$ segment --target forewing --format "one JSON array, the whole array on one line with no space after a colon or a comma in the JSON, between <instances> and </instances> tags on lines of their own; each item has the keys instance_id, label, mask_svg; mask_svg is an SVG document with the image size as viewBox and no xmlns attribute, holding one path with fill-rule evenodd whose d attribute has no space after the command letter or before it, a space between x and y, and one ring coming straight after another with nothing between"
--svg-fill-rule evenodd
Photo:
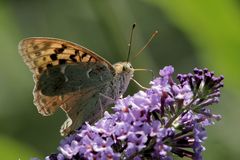
<instances>
[{"instance_id":1,"label":"forewing","mask_svg":"<svg viewBox=\"0 0 240 160\"><path fill-rule=\"evenodd\" d=\"M92 51L88 49L74 43L60 39L50 38L32 37L34 38L29 38L22 40L19 44L19 49L20 53L23 58L25 63L27 64L30 69L34 74L38 75L48 68L46 67L54 66L62 64L72 64L82 62L82 63L93 62L98 62L106 66L112 70L114 70L112 66L109 62Z\"/></svg>"},{"instance_id":2,"label":"forewing","mask_svg":"<svg viewBox=\"0 0 240 160\"><path fill-rule=\"evenodd\" d=\"M64 77L64 81L59 79L59 74L56 72L54 72L55 77L52 77L48 83L49 77L48 75L50 70L60 67L60 70L57 72L64 74L62 68L69 65L76 64L91 64L91 65L96 63L100 64L109 70L109 74L115 72L111 64L107 61L93 52L85 48L74 43L58 39L50 38L43 38L37 37L35 38L29 38L22 40L19 44L19 50L22 57L24 61L33 73L34 80L36 84L34 91L34 103L37 107L39 112L45 116L50 115L57 109L57 107L62 105L67 101L62 99L62 95L66 92L71 92L76 90L77 88L75 83L79 83L74 80L70 81L73 83L65 83L66 77ZM54 90L47 90L55 87L53 86L59 86ZM85 85L81 84L82 88L87 88L86 83ZM81 89L78 93L81 95ZM72 84L74 86L71 88ZM45 89L45 92L42 90ZM62 74L60 77L62 78ZM70 85L70 89L68 88Z\"/></svg>"}]
</instances>

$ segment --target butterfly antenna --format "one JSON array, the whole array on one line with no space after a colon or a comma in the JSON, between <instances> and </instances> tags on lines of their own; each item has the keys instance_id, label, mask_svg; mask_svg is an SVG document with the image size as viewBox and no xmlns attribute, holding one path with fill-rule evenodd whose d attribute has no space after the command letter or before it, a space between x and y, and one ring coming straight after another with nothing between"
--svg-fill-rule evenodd
<instances>
[{"instance_id":1,"label":"butterfly antenna","mask_svg":"<svg viewBox=\"0 0 240 160\"><path fill-rule=\"evenodd\" d=\"M132 26L131 33L130 32L130 37L128 45L128 49L127 62L129 62L130 55L132 43L132 38L134 29L136 25L136 24L135 22Z\"/></svg>"},{"instance_id":2,"label":"butterfly antenna","mask_svg":"<svg viewBox=\"0 0 240 160\"><path fill-rule=\"evenodd\" d=\"M148 41L145 45L140 51L135 54L134 58L135 58L140 54L141 54L144 49L149 45L152 40L158 33L157 29L151 36Z\"/></svg>"}]
</instances>

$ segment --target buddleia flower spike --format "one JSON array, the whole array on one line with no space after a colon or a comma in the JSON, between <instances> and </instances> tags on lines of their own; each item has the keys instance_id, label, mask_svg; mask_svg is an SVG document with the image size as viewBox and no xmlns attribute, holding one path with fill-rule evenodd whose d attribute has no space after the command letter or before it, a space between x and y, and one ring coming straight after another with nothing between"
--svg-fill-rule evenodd
<instances>
[{"instance_id":1,"label":"buddleia flower spike","mask_svg":"<svg viewBox=\"0 0 240 160\"><path fill-rule=\"evenodd\" d=\"M205 126L213 125L215 120L219 120L221 116L213 114L210 109L211 105L219 102L220 90L223 86L223 76L217 77L211 72L206 69L194 69L194 73L186 74L179 74L177 77L179 81L177 84L172 77L175 69L171 66L167 66L160 70L160 75L150 82L151 88L145 91L139 91L132 96L128 96L122 99L118 99L113 107L114 113L112 114L105 112L104 117L98 121L93 126L87 123L75 133L63 139L60 143L57 152L46 157L46 160L81 159L86 159L131 160L150 159L171 160L174 156L185 157L195 160L203 160L202 153L205 149L203 143L207 138Z\"/></svg>"}]
</instances>

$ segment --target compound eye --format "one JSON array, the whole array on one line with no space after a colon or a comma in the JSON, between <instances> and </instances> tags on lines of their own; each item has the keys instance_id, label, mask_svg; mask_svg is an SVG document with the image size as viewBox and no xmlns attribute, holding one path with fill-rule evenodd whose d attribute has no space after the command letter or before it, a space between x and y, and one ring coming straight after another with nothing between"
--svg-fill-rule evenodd
<instances>
[{"instance_id":1,"label":"compound eye","mask_svg":"<svg viewBox=\"0 0 240 160\"><path fill-rule=\"evenodd\" d=\"M131 64L129 63L128 62L128 67L131 68L133 68Z\"/></svg>"}]
</instances>

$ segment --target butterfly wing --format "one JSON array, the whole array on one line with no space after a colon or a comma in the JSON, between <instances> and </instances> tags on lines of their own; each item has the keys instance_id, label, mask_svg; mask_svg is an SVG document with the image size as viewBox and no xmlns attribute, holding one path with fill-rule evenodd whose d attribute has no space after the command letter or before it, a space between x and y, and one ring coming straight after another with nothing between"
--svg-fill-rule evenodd
<instances>
[{"instance_id":1,"label":"butterfly wing","mask_svg":"<svg viewBox=\"0 0 240 160\"><path fill-rule=\"evenodd\" d=\"M37 86L41 90L44 95L61 95L61 98L63 105L60 107L67 113L68 119L62 127L61 132L62 135L67 135L72 131L78 128L82 123L86 121L93 122L97 116L101 109L101 105L99 104L100 94L104 94L106 90L108 90L110 83L113 78L113 76L107 67L99 63L80 63L76 64L71 64L64 66L64 71L61 66L57 66L50 68L40 76L39 82Z\"/></svg>"},{"instance_id":2,"label":"butterfly wing","mask_svg":"<svg viewBox=\"0 0 240 160\"><path fill-rule=\"evenodd\" d=\"M100 62L100 63L105 65L114 70L111 64L106 60L92 51L88 49L74 43L60 39L52 38L32 37L34 38L30 38L24 39L19 43L19 49L20 53L23 58L25 63L27 64L31 71L35 74L39 74L43 71L49 66L53 65L53 66L61 64L70 64L82 62L82 63L93 62Z\"/></svg>"},{"instance_id":3,"label":"butterfly wing","mask_svg":"<svg viewBox=\"0 0 240 160\"><path fill-rule=\"evenodd\" d=\"M34 80L36 84L33 92L34 98L34 103L37 107L38 111L43 115L47 116L53 114L58 107L63 105L72 99L63 98L63 93L68 94L68 86L71 86L71 83L65 83L66 78L59 74L64 71L65 66L77 64L102 64L99 66L103 66L108 69L108 75L114 74L114 69L110 63L90 50L76 44L63 40L51 38L45 38L37 37L35 38L29 38L22 40L19 44L19 50L22 57L24 61L33 73ZM81 89L76 92L77 85L74 85L72 90L79 95L83 96L86 92L86 88L91 84L86 83L81 85ZM59 87L53 91L50 90L52 85ZM49 78L49 72L56 76L51 79L51 75ZM66 112L70 112L66 108L62 107ZM75 80L69 81L73 83L76 81ZM54 69L59 70L54 73ZM77 79L81 81L81 77ZM99 69L95 70L96 73ZM64 78L64 82L63 79L58 78ZM67 107L71 107L70 105Z\"/></svg>"},{"instance_id":4,"label":"butterfly wing","mask_svg":"<svg viewBox=\"0 0 240 160\"><path fill-rule=\"evenodd\" d=\"M99 113L102 113L100 101L99 102L100 97L99 92L102 88L98 87L100 88L89 89L88 91L80 93L75 93L64 95L64 99L72 99L65 103L60 107L67 112L68 119L67 117L67 119L63 124L60 131L61 135L65 136L66 135L77 129L86 121L90 122L91 123L95 122L96 119L100 117Z\"/></svg>"}]
</instances>

